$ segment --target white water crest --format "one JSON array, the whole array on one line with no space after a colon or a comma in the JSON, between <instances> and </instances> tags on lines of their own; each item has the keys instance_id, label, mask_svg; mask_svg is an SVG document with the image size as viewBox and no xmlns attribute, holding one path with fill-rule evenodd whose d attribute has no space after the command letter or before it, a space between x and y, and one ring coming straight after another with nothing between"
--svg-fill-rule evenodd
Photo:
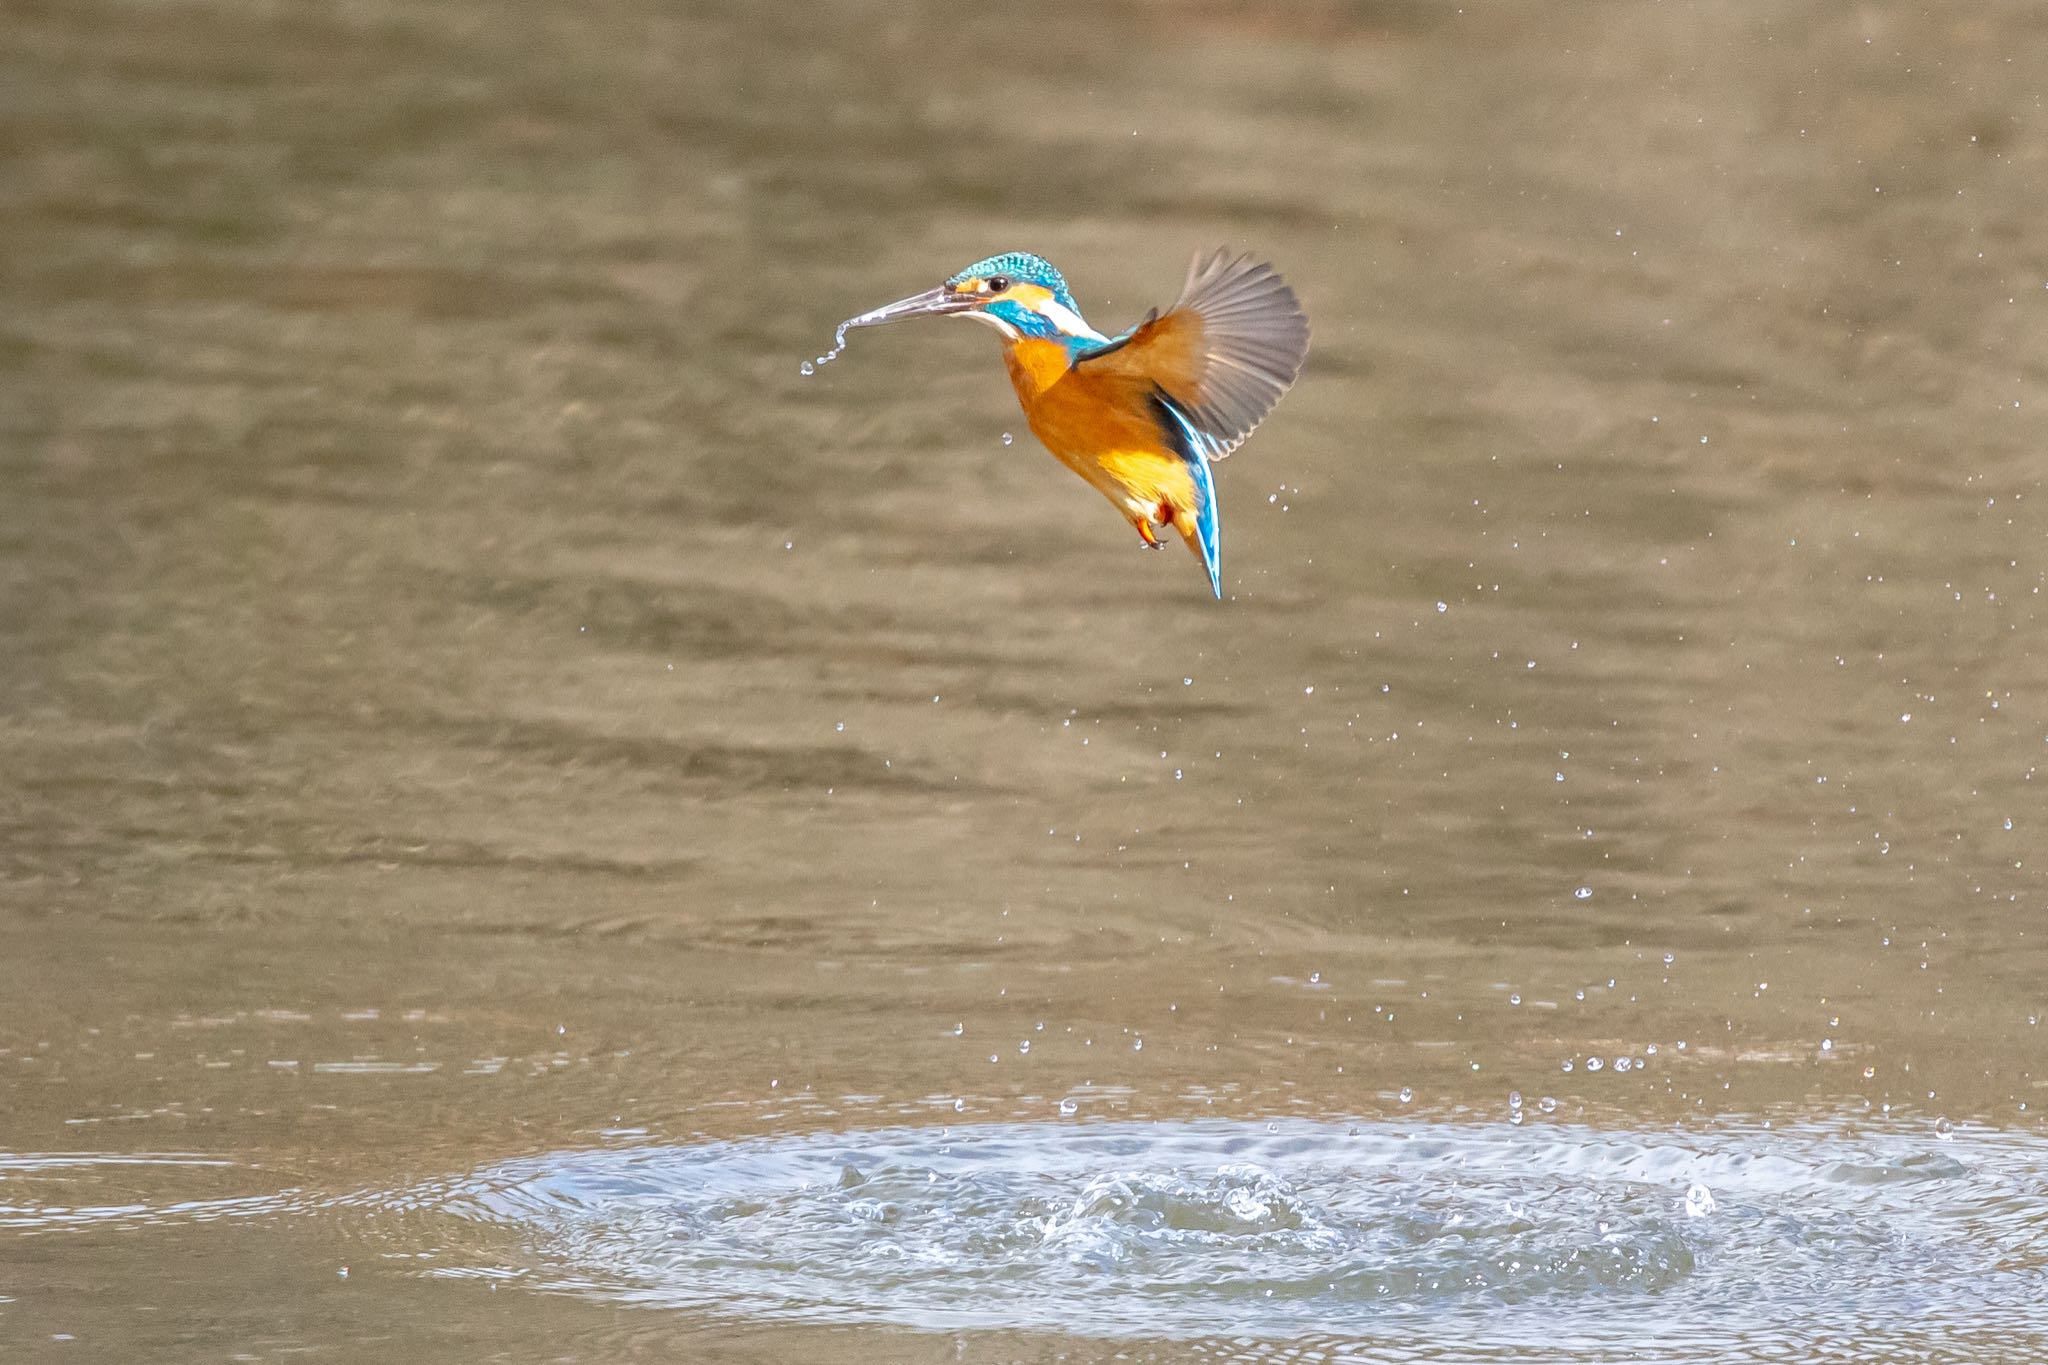
<instances>
[{"instance_id":1,"label":"white water crest","mask_svg":"<svg viewBox=\"0 0 2048 1365\"><path fill-rule=\"evenodd\" d=\"M2041 1331L2048 1294L2048 1211L2033 1194L2048 1175L2048 1142L1992 1132L1941 1144L1930 1129L1857 1134L1819 1128L1620 1132L1567 1124L1281 1123L1059 1123L920 1128L561 1154L492 1167L449 1188L440 1209L510 1234L504 1264L448 1273L511 1273L553 1290L722 1315L944 1330L998 1329L1076 1332L1105 1337L1318 1341L1332 1358L1425 1359L1448 1338L1538 1360L1572 1342L1573 1358L1718 1359L1734 1343L1776 1359L1826 1340L1860 1340L1873 1349Z\"/></svg>"}]
</instances>

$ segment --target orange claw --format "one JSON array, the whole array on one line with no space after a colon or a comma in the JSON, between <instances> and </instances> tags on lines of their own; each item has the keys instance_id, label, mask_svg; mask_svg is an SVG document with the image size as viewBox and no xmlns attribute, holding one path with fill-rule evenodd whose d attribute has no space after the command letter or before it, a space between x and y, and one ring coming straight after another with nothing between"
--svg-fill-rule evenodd
<instances>
[{"instance_id":1,"label":"orange claw","mask_svg":"<svg viewBox=\"0 0 2048 1365\"><path fill-rule=\"evenodd\" d=\"M1161 543L1155 535L1149 522L1144 520L1139 520L1134 523L1145 545L1149 548L1156 549L1161 548Z\"/></svg>"}]
</instances>

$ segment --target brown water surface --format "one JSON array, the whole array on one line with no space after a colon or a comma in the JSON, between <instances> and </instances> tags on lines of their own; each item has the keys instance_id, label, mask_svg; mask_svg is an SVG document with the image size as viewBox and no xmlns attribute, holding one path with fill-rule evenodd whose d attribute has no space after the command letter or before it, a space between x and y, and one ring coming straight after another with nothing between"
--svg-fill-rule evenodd
<instances>
[{"instance_id":1,"label":"brown water surface","mask_svg":"<svg viewBox=\"0 0 2048 1365\"><path fill-rule=\"evenodd\" d=\"M2048 488L2047 13L2034 6L1165 4L1011 7L13 0L0 38L0 1356L39 1359L1483 1359L2040 1358L2048 1351L2048 897ZM800 377L839 321L1002 249L1042 251L1107 331L1172 298L1188 255L1220 242L1274 259L1306 300L1316 341L1298 388L1219 475L1225 602L1184 554L1151 555L1024 431L987 332L937 322L858 334L831 367ZM1912 1179L1913 1199L1814 1205L1807 1193ZM1884 1284L1813 1308L1858 1263Z\"/></svg>"}]
</instances>

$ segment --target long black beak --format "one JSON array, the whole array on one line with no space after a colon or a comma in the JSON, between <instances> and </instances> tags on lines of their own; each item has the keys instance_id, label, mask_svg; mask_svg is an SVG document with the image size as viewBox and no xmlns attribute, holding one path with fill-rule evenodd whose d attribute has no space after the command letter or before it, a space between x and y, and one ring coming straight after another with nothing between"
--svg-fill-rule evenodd
<instances>
[{"instance_id":1,"label":"long black beak","mask_svg":"<svg viewBox=\"0 0 2048 1365\"><path fill-rule=\"evenodd\" d=\"M970 310L983 302L979 295L956 292L944 284L889 304L849 319L844 326L851 328L879 325L915 316L941 316Z\"/></svg>"}]
</instances>

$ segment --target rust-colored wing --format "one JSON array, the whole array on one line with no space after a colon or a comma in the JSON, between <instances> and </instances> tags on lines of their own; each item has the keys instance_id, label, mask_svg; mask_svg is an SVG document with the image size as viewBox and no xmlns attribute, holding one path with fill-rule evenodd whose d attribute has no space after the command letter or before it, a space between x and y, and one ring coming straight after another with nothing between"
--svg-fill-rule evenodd
<instances>
[{"instance_id":1,"label":"rust-colored wing","mask_svg":"<svg viewBox=\"0 0 2048 1365\"><path fill-rule=\"evenodd\" d=\"M1076 358L1076 371L1105 379L1113 376L1155 385L1174 400L1211 444L1206 453L1210 459L1223 458L1249 435L1294 381L1306 355L1310 330L1295 294L1269 265L1219 251L1193 259L1182 295L1170 311L1149 317L1128 333Z\"/></svg>"}]
</instances>

